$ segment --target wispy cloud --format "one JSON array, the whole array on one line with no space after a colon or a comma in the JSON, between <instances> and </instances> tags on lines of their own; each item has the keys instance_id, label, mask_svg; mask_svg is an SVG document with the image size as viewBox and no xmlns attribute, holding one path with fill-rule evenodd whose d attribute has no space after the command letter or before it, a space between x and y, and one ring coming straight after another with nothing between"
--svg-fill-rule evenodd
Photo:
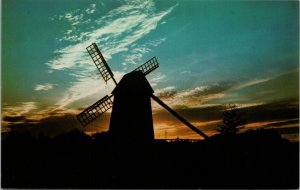
<instances>
[{"instance_id":1,"label":"wispy cloud","mask_svg":"<svg viewBox=\"0 0 300 190\"><path fill-rule=\"evenodd\" d=\"M172 92L174 92L176 88L175 86L169 86L156 90L157 95L158 94L162 94Z\"/></svg>"},{"instance_id":2,"label":"wispy cloud","mask_svg":"<svg viewBox=\"0 0 300 190\"><path fill-rule=\"evenodd\" d=\"M72 41L76 43L54 51L55 57L47 62L50 72L65 70L69 72L74 77L73 81L70 81L71 86L67 89L65 94L57 103L58 106L65 107L76 101L96 94L105 95L101 86L105 86L102 80L103 85L99 85L99 81L93 80L87 76L92 72L95 71L95 66L91 64L91 60L85 50L85 48L93 42L97 43L106 60L111 59L113 55L128 50L128 48L134 47L134 43L138 40L142 38L157 27L158 23L176 7L174 6L164 11L159 12L155 12L155 4L151 1L147 1L142 3L135 3L129 2L109 12L97 20L93 21L96 27L96 29L78 33L79 28L66 30L65 35L62 39ZM86 8L84 14L82 11L78 10L71 11L59 16L57 20L66 20L71 23L72 26L77 25L77 22L84 22L86 18L86 14L94 13L96 7L93 3L90 7ZM134 55L127 57L127 61L132 63L141 59L142 55L152 50L151 47L156 47L166 39L161 37L161 39L149 41L145 44L141 46L137 46L131 51ZM113 71L117 78L119 78L125 73ZM157 78L151 79L154 85L157 80L161 80L164 76L162 75ZM77 42L73 40L77 38Z\"/></svg>"},{"instance_id":3,"label":"wispy cloud","mask_svg":"<svg viewBox=\"0 0 300 190\"><path fill-rule=\"evenodd\" d=\"M90 7L86 9L85 8L85 12L88 14L91 14L95 12L96 8L96 4L90 4Z\"/></svg>"},{"instance_id":4,"label":"wispy cloud","mask_svg":"<svg viewBox=\"0 0 300 190\"><path fill-rule=\"evenodd\" d=\"M225 104L231 103L232 104L241 104L245 105L250 104L248 105L255 104L262 104L268 102L272 102L280 100L293 100L298 99L298 91L299 87L298 78L298 71L294 71L286 73L275 76L253 79L246 81L237 82L230 87L226 92L225 96L220 98L213 99L213 101Z\"/></svg>"},{"instance_id":5,"label":"wispy cloud","mask_svg":"<svg viewBox=\"0 0 300 190\"><path fill-rule=\"evenodd\" d=\"M156 85L166 79L166 75L165 75L160 72L157 73L152 75L150 79L149 78L149 82L151 85L153 87L158 86Z\"/></svg>"},{"instance_id":6,"label":"wispy cloud","mask_svg":"<svg viewBox=\"0 0 300 190\"><path fill-rule=\"evenodd\" d=\"M209 101L208 100L215 98L220 98L224 96L226 94L224 93L225 87L223 86L216 85L213 85L209 86L199 86L192 88L184 90L179 91L177 90L173 87L172 86L167 88L159 89L156 92L157 96L161 98L169 105L173 107L191 107L189 108L198 107L202 107L204 102L205 103Z\"/></svg>"},{"instance_id":7,"label":"wispy cloud","mask_svg":"<svg viewBox=\"0 0 300 190\"><path fill-rule=\"evenodd\" d=\"M136 64L141 63L141 60L144 55L145 54L151 51L151 48L156 47L160 44L166 40L166 38L160 38L162 39L150 41L142 45L136 45L136 46L131 48L130 54L125 57L125 63L124 61L123 65L132 64Z\"/></svg>"},{"instance_id":8,"label":"wispy cloud","mask_svg":"<svg viewBox=\"0 0 300 190\"><path fill-rule=\"evenodd\" d=\"M222 82L209 85L198 86L191 88L179 90L171 86L167 88L157 89L156 90L155 94L159 97L170 106L173 108L178 108L189 107L187 108L218 106L218 105L235 104L239 108L244 108L257 106L265 104L267 102L268 98L272 98L271 93L274 96L279 96L278 94L282 94L281 96L286 96L285 93L281 92L281 87L276 86L276 82L280 81L279 78L281 77L285 80L288 75L278 76L258 79L254 79L246 81L238 82ZM154 87L158 81L163 81L163 77L156 76L154 79ZM157 106L153 106L154 109L162 109ZM273 94L278 91L280 93ZM292 89L291 87L286 89ZM251 91L249 92L248 87Z\"/></svg>"},{"instance_id":9,"label":"wispy cloud","mask_svg":"<svg viewBox=\"0 0 300 190\"><path fill-rule=\"evenodd\" d=\"M86 98L90 98L94 101L96 101L101 98L105 95L110 93L111 92L114 85L109 85L107 86L104 81L100 80L96 80L92 78L81 77L77 79L79 80L75 82L67 89L65 94L57 103L58 108L63 108L67 106L72 103L76 102L77 100L81 100ZM126 73L118 72L114 72L114 76L116 80L120 80L120 78ZM89 104L93 103L95 102L89 102L91 103Z\"/></svg>"},{"instance_id":10,"label":"wispy cloud","mask_svg":"<svg viewBox=\"0 0 300 190\"><path fill-rule=\"evenodd\" d=\"M83 69L85 68L90 69L91 69L89 62L89 58L87 54L84 51L86 47L89 43L84 43L82 44L70 45L64 48L55 51L55 57L51 60L50 60L46 63L52 71L53 70L59 70L70 69L75 67L78 66Z\"/></svg>"},{"instance_id":11,"label":"wispy cloud","mask_svg":"<svg viewBox=\"0 0 300 190\"><path fill-rule=\"evenodd\" d=\"M37 102L22 102L20 103L18 104L20 105L12 106L8 106L8 105L4 107L3 108L3 109L7 115L14 116L21 116L28 113L33 110L37 108L36 103Z\"/></svg>"},{"instance_id":12,"label":"wispy cloud","mask_svg":"<svg viewBox=\"0 0 300 190\"><path fill-rule=\"evenodd\" d=\"M34 90L39 91L47 91L51 89L53 89L54 84L46 83L44 84L39 84L35 86Z\"/></svg>"},{"instance_id":13,"label":"wispy cloud","mask_svg":"<svg viewBox=\"0 0 300 190\"><path fill-rule=\"evenodd\" d=\"M53 20L52 21L56 20L63 21L63 20L68 22L72 24L70 25L76 25L81 21L82 21L84 16L83 12L79 9L75 9L77 10L68 11L63 14L59 15L55 15L49 19Z\"/></svg>"},{"instance_id":14,"label":"wispy cloud","mask_svg":"<svg viewBox=\"0 0 300 190\"><path fill-rule=\"evenodd\" d=\"M257 79L251 80L237 85L233 88L236 90L244 88L255 85L269 81L271 78L265 78L261 79Z\"/></svg>"},{"instance_id":15,"label":"wispy cloud","mask_svg":"<svg viewBox=\"0 0 300 190\"><path fill-rule=\"evenodd\" d=\"M270 82L273 78L265 78L261 79L257 79L248 81L240 82L226 82L217 84L202 86L196 86L196 87L179 91L174 89L166 90L156 90L156 94L164 100L169 104L176 107L200 107L214 105L235 104L240 108L256 106L261 105L266 103L264 99L256 99L252 101L249 97L245 98L245 96L251 96L248 94L244 94L238 91L243 90L249 87L260 85L264 83ZM256 92L256 95L260 93L261 92Z\"/></svg>"},{"instance_id":16,"label":"wispy cloud","mask_svg":"<svg viewBox=\"0 0 300 190\"><path fill-rule=\"evenodd\" d=\"M9 125L13 123L22 123L32 119L30 118L29 118L32 114L33 111L37 109L37 103L35 102L21 102L16 105L12 106L8 105L4 105L2 108L3 113L2 114L2 124L4 127Z\"/></svg>"}]
</instances>

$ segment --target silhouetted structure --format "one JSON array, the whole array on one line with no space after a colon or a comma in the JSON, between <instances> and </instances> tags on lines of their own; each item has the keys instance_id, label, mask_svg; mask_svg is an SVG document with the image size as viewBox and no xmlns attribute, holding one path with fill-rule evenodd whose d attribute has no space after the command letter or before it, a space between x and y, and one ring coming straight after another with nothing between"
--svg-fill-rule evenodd
<instances>
[{"instance_id":1,"label":"silhouetted structure","mask_svg":"<svg viewBox=\"0 0 300 190\"><path fill-rule=\"evenodd\" d=\"M134 71L129 73L124 76L116 87L112 92L114 96L114 102L111 117L109 130L112 138L122 141L130 140L134 142L152 142L154 139L154 135L152 117L151 104L150 95L154 92L150 85L141 71Z\"/></svg>"},{"instance_id":2,"label":"silhouetted structure","mask_svg":"<svg viewBox=\"0 0 300 190\"><path fill-rule=\"evenodd\" d=\"M150 97L173 115L191 129L193 130L206 139L209 137L190 123L168 106L152 93L154 92L145 76L154 70L159 67L156 57L154 57L145 63L123 77L119 84L115 80L112 72L101 53L96 44L94 43L86 48L87 50L104 80L106 82L110 79L112 79L117 87L113 90L112 95L107 95L86 109L77 116L77 118L82 125L85 126L107 111L109 109L113 107L109 130L110 135L113 141L115 142L119 141L123 143L126 142L151 143L154 139L153 123L152 119L151 104ZM114 95L114 100L111 99Z\"/></svg>"}]
</instances>

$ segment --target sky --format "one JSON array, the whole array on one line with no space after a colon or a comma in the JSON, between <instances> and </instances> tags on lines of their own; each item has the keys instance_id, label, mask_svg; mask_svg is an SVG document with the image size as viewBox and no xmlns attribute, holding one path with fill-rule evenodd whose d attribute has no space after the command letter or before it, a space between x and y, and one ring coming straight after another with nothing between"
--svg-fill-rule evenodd
<instances>
[{"instance_id":1,"label":"sky","mask_svg":"<svg viewBox=\"0 0 300 190\"><path fill-rule=\"evenodd\" d=\"M180 0L158 1L102 0L87 1L47 0L43 1L31 0L2 0L2 12L1 111L2 118L1 125L2 132L9 131L12 127L21 130L28 130L35 133L42 132L51 136L77 128L89 134L108 130L110 114L110 110L83 129L76 119L76 115L112 91L114 87L113 81L104 82L88 54L85 48L92 43L96 43L114 74L118 82L124 75L156 55L160 67L146 76L158 97L196 126L210 136L216 133L215 128L222 122L222 111L230 104L234 104L241 109L248 123L244 130L260 128L275 128L286 138L298 141L299 127L299 7L298 1L222 1ZM152 101L155 138L201 138L182 124L156 103Z\"/></svg>"}]
</instances>

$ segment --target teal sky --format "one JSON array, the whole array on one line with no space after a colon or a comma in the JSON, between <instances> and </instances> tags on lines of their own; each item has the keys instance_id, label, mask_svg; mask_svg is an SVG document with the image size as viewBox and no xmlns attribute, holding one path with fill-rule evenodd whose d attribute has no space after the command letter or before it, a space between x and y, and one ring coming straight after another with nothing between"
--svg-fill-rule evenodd
<instances>
[{"instance_id":1,"label":"teal sky","mask_svg":"<svg viewBox=\"0 0 300 190\"><path fill-rule=\"evenodd\" d=\"M160 67L147 77L156 93L171 106L175 108L199 108L233 103L243 107L266 104L282 101L298 101L299 39L299 6L297 1L203 1L197 0L175 1L113 1L107 0L89 1L77 0L71 1L3 0L2 5L2 118L18 117L23 119L1 120L4 126L18 123L31 122L36 124L47 117L78 113L80 109L85 108L112 91L114 84L110 80L107 86L97 72L85 49L89 45L93 42L97 44L114 73L117 80L152 57L157 56Z\"/></svg>"}]
</instances>

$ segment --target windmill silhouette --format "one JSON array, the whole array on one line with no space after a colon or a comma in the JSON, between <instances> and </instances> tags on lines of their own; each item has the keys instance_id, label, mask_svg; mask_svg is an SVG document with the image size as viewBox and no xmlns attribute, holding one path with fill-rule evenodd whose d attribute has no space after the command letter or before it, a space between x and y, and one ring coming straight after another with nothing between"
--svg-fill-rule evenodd
<instances>
[{"instance_id":1,"label":"windmill silhouette","mask_svg":"<svg viewBox=\"0 0 300 190\"><path fill-rule=\"evenodd\" d=\"M179 120L191 129L207 140L208 136L190 123L163 102L153 94L154 92L145 76L160 66L159 65L155 56L142 65L138 67L133 71L123 76L119 83L117 83L111 70L105 60L96 44L94 42L86 48L97 68L100 74L106 83L108 80L112 79L116 86L111 95L107 95L77 115L77 118L83 127L87 125L111 108L112 108L111 119L110 117L109 133L112 139L116 142L131 142L146 143L154 141L154 135L151 104L151 98L168 111Z\"/></svg>"}]
</instances>

